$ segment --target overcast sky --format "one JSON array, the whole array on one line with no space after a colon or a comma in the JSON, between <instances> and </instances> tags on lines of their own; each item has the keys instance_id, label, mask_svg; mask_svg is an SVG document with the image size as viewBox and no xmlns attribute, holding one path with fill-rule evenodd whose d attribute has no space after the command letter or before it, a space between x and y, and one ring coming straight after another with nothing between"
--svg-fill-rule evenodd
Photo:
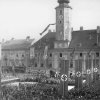
<instances>
[{"instance_id":1,"label":"overcast sky","mask_svg":"<svg viewBox=\"0 0 100 100\"><path fill-rule=\"evenodd\" d=\"M58 6L57 0L0 0L0 41L3 39L8 40L12 38L18 39L22 39L27 37L25 36L29 36L32 38L38 38L40 33L44 30L47 25L51 23L55 23L55 7ZM100 26L100 0L70 0L70 4L69 5L73 8L72 11L72 26L74 29L75 30L79 30L79 27L82 26L85 28L83 29L96 29L97 26ZM56 27L52 26L51 29L53 29Z\"/></svg>"}]
</instances>

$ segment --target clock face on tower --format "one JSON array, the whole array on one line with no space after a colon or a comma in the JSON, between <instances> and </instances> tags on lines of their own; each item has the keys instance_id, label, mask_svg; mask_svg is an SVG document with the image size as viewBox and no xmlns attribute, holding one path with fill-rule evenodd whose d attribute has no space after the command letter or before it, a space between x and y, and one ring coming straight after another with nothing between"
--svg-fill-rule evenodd
<instances>
[{"instance_id":1,"label":"clock face on tower","mask_svg":"<svg viewBox=\"0 0 100 100\"><path fill-rule=\"evenodd\" d=\"M60 15L58 16L60 21L61 20L63 19L63 15Z\"/></svg>"}]
</instances>

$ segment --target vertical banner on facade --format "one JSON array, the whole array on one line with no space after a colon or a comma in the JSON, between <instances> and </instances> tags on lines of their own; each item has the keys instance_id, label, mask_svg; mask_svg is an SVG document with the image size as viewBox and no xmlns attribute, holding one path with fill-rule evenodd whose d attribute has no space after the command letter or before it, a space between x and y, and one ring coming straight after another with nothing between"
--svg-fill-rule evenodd
<instances>
[{"instance_id":1,"label":"vertical banner on facade","mask_svg":"<svg viewBox=\"0 0 100 100\"><path fill-rule=\"evenodd\" d=\"M2 64L1 65L2 61L1 63L2 58L1 60L2 56L1 58L2 51L1 44L0 42L0 99L1 97L1 91L2 93L1 88L1 71L2 73L1 69L2 70L1 66Z\"/></svg>"},{"instance_id":2,"label":"vertical banner on facade","mask_svg":"<svg viewBox=\"0 0 100 100\"><path fill-rule=\"evenodd\" d=\"M91 69L92 65L90 64L92 64L92 60L89 58L87 58L86 63L86 82L88 86L90 86L92 81L91 74Z\"/></svg>"},{"instance_id":3,"label":"vertical banner on facade","mask_svg":"<svg viewBox=\"0 0 100 100\"><path fill-rule=\"evenodd\" d=\"M43 57L45 61L47 58L48 46L45 46L44 52L44 56Z\"/></svg>"},{"instance_id":4,"label":"vertical banner on facade","mask_svg":"<svg viewBox=\"0 0 100 100\"><path fill-rule=\"evenodd\" d=\"M94 65L93 70L93 81L95 82L99 79L98 74L99 61L99 59L94 59L93 62L93 67Z\"/></svg>"},{"instance_id":5,"label":"vertical banner on facade","mask_svg":"<svg viewBox=\"0 0 100 100\"><path fill-rule=\"evenodd\" d=\"M45 46L43 58L44 58L45 69L45 73L46 73L47 63L47 56L48 50L48 46Z\"/></svg>"},{"instance_id":6,"label":"vertical banner on facade","mask_svg":"<svg viewBox=\"0 0 100 100\"><path fill-rule=\"evenodd\" d=\"M35 56L35 51L34 53L35 50L33 46L31 49L30 47L30 58L34 58Z\"/></svg>"},{"instance_id":7,"label":"vertical banner on facade","mask_svg":"<svg viewBox=\"0 0 100 100\"><path fill-rule=\"evenodd\" d=\"M57 69L58 69L59 65L58 56L56 55L54 55L54 68Z\"/></svg>"},{"instance_id":8,"label":"vertical banner on facade","mask_svg":"<svg viewBox=\"0 0 100 100\"><path fill-rule=\"evenodd\" d=\"M59 91L60 95L67 97L68 91L68 74L69 64L69 60L61 60L60 63L60 90Z\"/></svg>"},{"instance_id":9,"label":"vertical banner on facade","mask_svg":"<svg viewBox=\"0 0 100 100\"><path fill-rule=\"evenodd\" d=\"M75 74L76 72L75 77L75 88L79 89L82 88L82 59L77 59L79 60L75 60Z\"/></svg>"}]
</instances>

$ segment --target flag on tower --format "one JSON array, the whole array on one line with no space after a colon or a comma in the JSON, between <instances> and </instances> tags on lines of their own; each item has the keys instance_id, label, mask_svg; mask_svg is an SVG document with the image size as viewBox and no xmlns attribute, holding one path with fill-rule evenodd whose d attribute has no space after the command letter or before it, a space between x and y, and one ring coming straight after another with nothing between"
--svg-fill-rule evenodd
<instances>
[{"instance_id":1,"label":"flag on tower","mask_svg":"<svg viewBox=\"0 0 100 100\"><path fill-rule=\"evenodd\" d=\"M55 25L55 22L54 24L50 24L43 30L44 31L39 34L42 35L50 26L51 25Z\"/></svg>"}]
</instances>

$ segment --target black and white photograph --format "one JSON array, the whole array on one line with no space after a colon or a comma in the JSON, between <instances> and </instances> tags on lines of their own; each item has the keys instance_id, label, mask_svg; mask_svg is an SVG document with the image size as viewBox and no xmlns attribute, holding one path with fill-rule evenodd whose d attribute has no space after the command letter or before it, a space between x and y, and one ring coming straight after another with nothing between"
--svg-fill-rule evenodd
<instances>
[{"instance_id":1,"label":"black and white photograph","mask_svg":"<svg viewBox=\"0 0 100 100\"><path fill-rule=\"evenodd\" d=\"M0 100L100 100L100 0L0 0Z\"/></svg>"}]
</instances>

